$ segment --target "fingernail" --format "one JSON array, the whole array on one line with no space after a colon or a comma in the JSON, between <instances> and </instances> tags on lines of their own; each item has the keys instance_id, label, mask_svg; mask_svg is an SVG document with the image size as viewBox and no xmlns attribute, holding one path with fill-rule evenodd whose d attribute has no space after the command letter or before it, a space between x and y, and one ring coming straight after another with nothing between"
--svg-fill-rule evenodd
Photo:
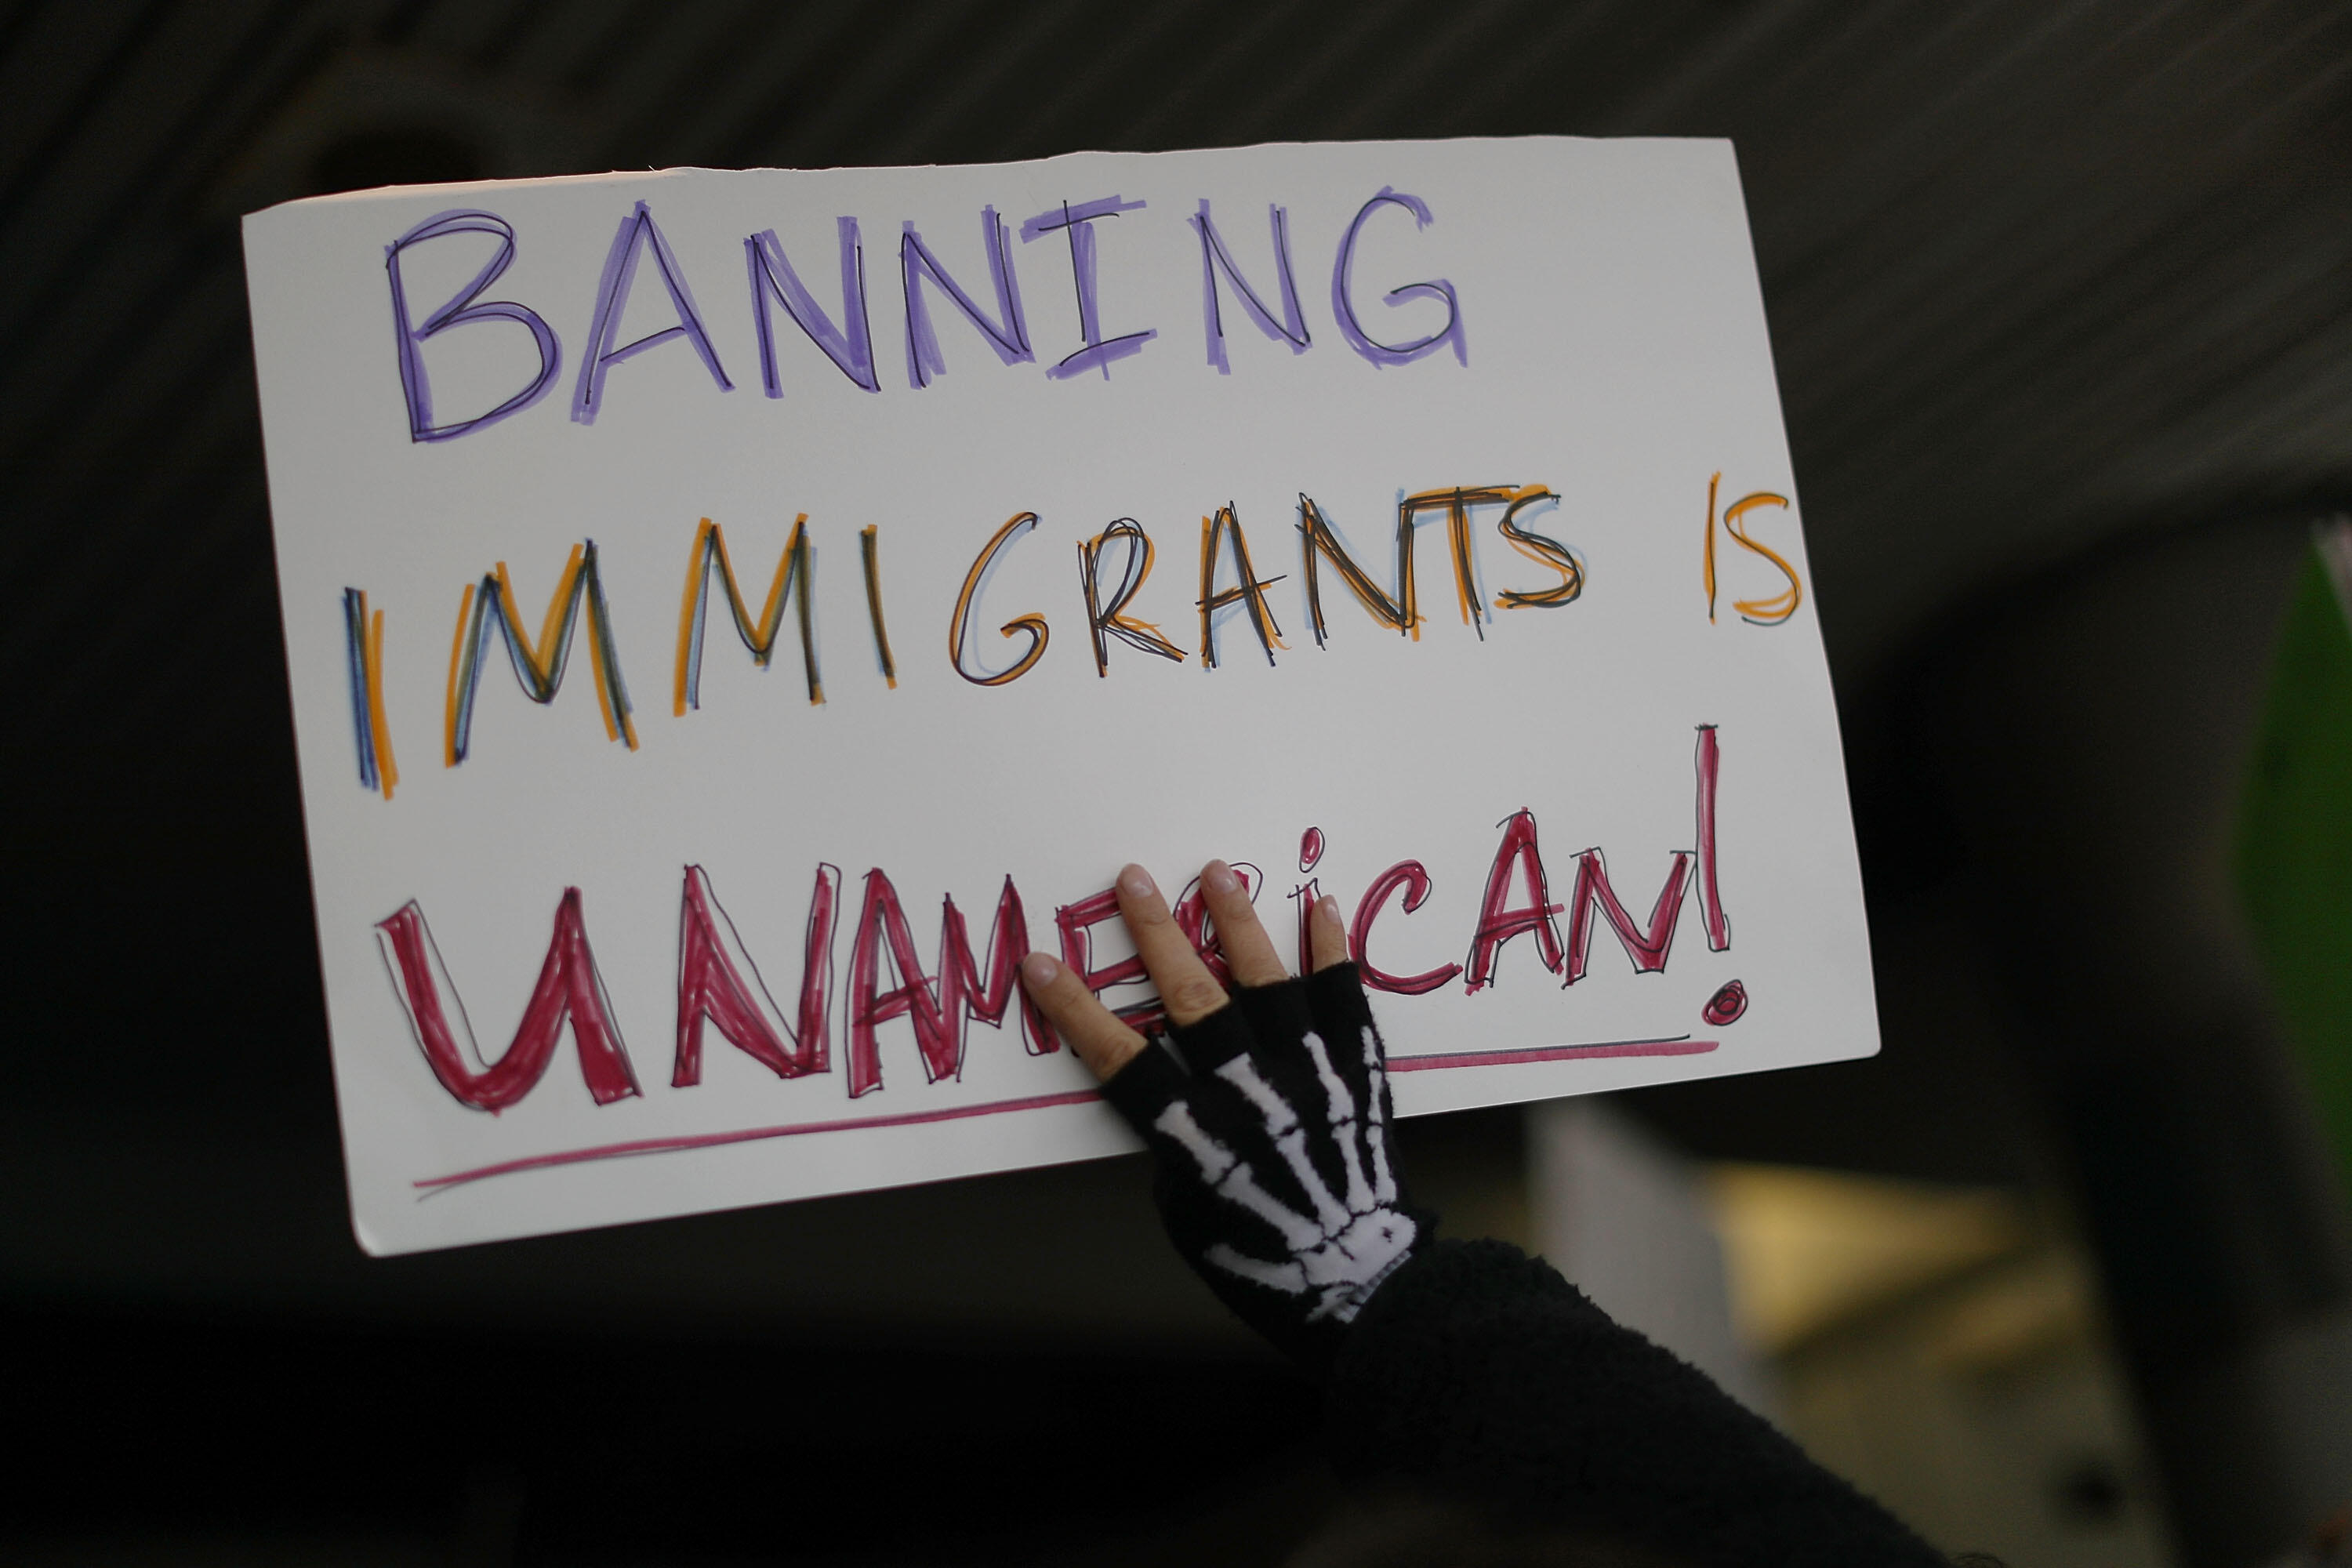
<instances>
[{"instance_id":1,"label":"fingernail","mask_svg":"<svg viewBox=\"0 0 2352 1568\"><path fill-rule=\"evenodd\" d=\"M1148 872L1139 865L1129 865L1120 872L1118 879L1120 889L1133 897L1150 897L1157 892L1156 885Z\"/></svg>"},{"instance_id":2,"label":"fingernail","mask_svg":"<svg viewBox=\"0 0 2352 1568\"><path fill-rule=\"evenodd\" d=\"M1238 877L1228 864L1220 859L1213 860L1204 868L1202 879L1204 885L1211 889L1221 894L1237 891L1241 886Z\"/></svg>"},{"instance_id":3,"label":"fingernail","mask_svg":"<svg viewBox=\"0 0 2352 1568\"><path fill-rule=\"evenodd\" d=\"M1323 917L1336 923L1341 919L1339 902L1335 896L1327 894L1318 900L1318 910Z\"/></svg>"},{"instance_id":4,"label":"fingernail","mask_svg":"<svg viewBox=\"0 0 2352 1568\"><path fill-rule=\"evenodd\" d=\"M1024 957L1021 966L1024 982L1034 987L1044 987L1052 984L1058 977L1062 966L1053 956L1041 952L1033 952Z\"/></svg>"}]
</instances>

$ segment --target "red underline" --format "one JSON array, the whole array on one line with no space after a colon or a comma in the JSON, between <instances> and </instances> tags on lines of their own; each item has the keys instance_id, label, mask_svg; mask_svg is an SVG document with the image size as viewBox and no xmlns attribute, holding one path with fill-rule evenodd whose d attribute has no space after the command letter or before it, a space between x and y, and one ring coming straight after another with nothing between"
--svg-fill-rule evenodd
<instances>
[{"instance_id":1,"label":"red underline","mask_svg":"<svg viewBox=\"0 0 2352 1568\"><path fill-rule=\"evenodd\" d=\"M1704 1054L1717 1050L1719 1041L1691 1039L1688 1036L1665 1038L1608 1042L1578 1046L1545 1047L1483 1052L1435 1054L1390 1058L1386 1066L1392 1074L1447 1068L1484 1067L1563 1060L1633 1057L1663 1057Z\"/></svg>"},{"instance_id":2,"label":"red underline","mask_svg":"<svg viewBox=\"0 0 2352 1568\"><path fill-rule=\"evenodd\" d=\"M1076 1104L1099 1099L1093 1089L1048 1095L877 1117L845 1119L666 1138L646 1139L521 1158L413 1183L415 1187L432 1192L491 1177L526 1171L621 1157L687 1151L754 1141L845 1131L927 1123Z\"/></svg>"},{"instance_id":3,"label":"red underline","mask_svg":"<svg viewBox=\"0 0 2352 1568\"><path fill-rule=\"evenodd\" d=\"M425 1196L463 1184L517 1173L617 1158L688 1151L786 1137L929 1123L1073 1105L1098 1100L1097 1090L1088 1089L874 1117L842 1119L664 1138L651 1138L524 1157L412 1183ZM1611 1042L1591 1045L1391 1058L1388 1070L1399 1072L1598 1058L1701 1054L1717 1049L1717 1042L1682 1038Z\"/></svg>"}]
</instances>

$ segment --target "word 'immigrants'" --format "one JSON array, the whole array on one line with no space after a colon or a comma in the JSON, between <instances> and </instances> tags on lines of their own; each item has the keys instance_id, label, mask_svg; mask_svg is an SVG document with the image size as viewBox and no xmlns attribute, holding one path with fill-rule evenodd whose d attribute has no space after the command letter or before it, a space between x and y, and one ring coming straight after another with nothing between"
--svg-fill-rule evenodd
<instances>
[{"instance_id":1,"label":"word 'immigrants'","mask_svg":"<svg viewBox=\"0 0 2352 1568\"><path fill-rule=\"evenodd\" d=\"M1378 626L1418 640L1423 623L1416 554L1423 531L1442 524L1458 616L1484 639L1495 610L1565 607L1583 594L1588 572L1580 553L1530 525L1559 498L1543 486L1477 486L1419 491L1399 500L1385 584L1353 555L1314 500L1301 494L1297 510L1297 568L1310 631L1318 648L1328 646L1324 589L1333 577ZM455 768L468 756L482 675L501 647L521 691L535 704L552 704L571 667L575 642L583 644L606 737L635 750L639 738L613 612L593 540L573 544L534 632L504 561L461 589L450 648L441 741L445 765ZM1076 586L1097 675L1108 678L1115 647L1216 669L1234 637L1272 663L1286 645L1266 591L1285 575L1261 575L1237 510L1230 503L1202 518L1199 535L1196 645L1190 649L1134 609L1158 558L1153 539L1130 517L1076 542ZM743 590L720 524L703 518L692 536L678 613L671 685L673 715L697 710L713 603L759 669L772 667L791 610L808 702L826 701L813 613L816 552L805 513L796 519L757 609ZM1053 629L1045 614L1023 612L995 628L1021 650L1001 668L983 658L984 592L992 569L1040 524L1037 513L1024 510L996 528L969 563L946 625L946 658L958 676L978 688L1003 687L1030 672L1046 654ZM360 784L390 798L398 779L383 695L385 612L354 586L341 595L349 686ZM862 596L877 669L890 689L900 675L886 615L878 525L859 531ZM1481 598L1472 531L1488 517L1502 541L1552 579L1501 589L1489 602Z\"/></svg>"},{"instance_id":2,"label":"word 'immigrants'","mask_svg":"<svg viewBox=\"0 0 2352 1568\"><path fill-rule=\"evenodd\" d=\"M851 938L846 985L835 985L845 880L838 867L820 863L814 872L800 952L800 981L790 1013L779 1005L703 867L686 867L680 900L670 1088L683 1091L701 1084L710 1033L784 1080L832 1072L837 1026L850 1099L884 1088L882 1027L906 1019L926 1082L961 1079L973 1019L1003 1031L1017 1007L1024 1051L1037 1057L1059 1050L1055 1035L1018 982L1017 963L1033 947L1025 903L1011 875L1003 879L984 944L975 947L968 919L952 896L943 897L936 952L928 967L895 880L880 867L867 870ZM1523 936L1563 990L1588 977L1599 931L1605 925L1639 975L1665 971L1685 907L1695 907L1709 950L1728 951L1732 931L1720 892L1716 824L1720 748L1716 726L1697 729L1695 844L1671 852L1662 886L1645 921L1630 912L1597 846L1572 855L1573 876L1557 879L1541 854L1534 813L1523 808L1503 821L1463 961L1399 974L1378 961L1394 938L1375 934L1423 908L1435 883L1423 861L1406 858L1379 873L1358 899L1349 927L1349 952L1372 991L1419 995L1459 980L1469 995L1496 987L1505 948ZM544 958L509 1045L494 1062L483 1057L420 905L412 900L375 925L379 946L412 1035L432 1076L458 1104L495 1114L518 1103L544 1079L568 1028L585 1089L599 1106L642 1095L643 1086L593 952L585 896L576 886L562 892ZM1092 932L1119 920L1115 891L1108 889L1054 910L1061 957L1096 994L1147 983L1139 955L1097 963ZM1228 977L1196 879L1177 899L1174 918L1222 984ZM1151 1031L1166 1022L1160 1002L1150 998L1115 1009L1136 1028ZM1255 867L1236 866L1254 900L1264 884ZM1320 893L1311 883L1295 891L1303 911Z\"/></svg>"}]
</instances>

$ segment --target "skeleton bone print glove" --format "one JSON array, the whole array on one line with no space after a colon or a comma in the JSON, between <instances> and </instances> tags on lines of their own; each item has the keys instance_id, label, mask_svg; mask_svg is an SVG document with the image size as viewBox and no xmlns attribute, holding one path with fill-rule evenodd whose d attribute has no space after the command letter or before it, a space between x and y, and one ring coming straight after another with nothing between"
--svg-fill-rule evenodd
<instances>
[{"instance_id":1,"label":"skeleton bone print glove","mask_svg":"<svg viewBox=\"0 0 2352 1568\"><path fill-rule=\"evenodd\" d=\"M1107 1081L1102 1093L1151 1146L1157 1164L1156 1195L1168 1232L1188 1262L1237 1315L1293 1357L1311 1366L1325 1365L1351 1321L1383 1281L1434 1236L1435 1215L1410 1206L1396 1179L1383 1050L1355 964L1339 963L1302 979L1236 990L1229 1005L1172 1032L1173 1051L1157 1045L1136 1057Z\"/></svg>"}]
</instances>

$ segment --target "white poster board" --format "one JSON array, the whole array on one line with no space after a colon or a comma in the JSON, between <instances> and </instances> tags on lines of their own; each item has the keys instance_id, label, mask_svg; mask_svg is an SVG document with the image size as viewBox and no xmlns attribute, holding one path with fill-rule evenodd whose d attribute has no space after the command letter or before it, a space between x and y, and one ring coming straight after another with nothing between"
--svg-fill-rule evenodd
<instances>
[{"instance_id":1,"label":"white poster board","mask_svg":"<svg viewBox=\"0 0 2352 1568\"><path fill-rule=\"evenodd\" d=\"M1010 964L1028 944L1064 952L1122 1005L1148 1005L1100 894L1131 858L1176 891L1213 855L1244 865L1286 946L1307 895L1337 893L1374 983L1403 1114L1856 1057L1877 1048L1864 924L1832 702L1732 148L1721 142L1542 140L1075 155L1000 167L648 174L373 192L289 204L246 220L248 276L317 914L355 1226L370 1252L399 1252L1087 1157L1131 1146L1073 1058L1024 1016Z\"/></svg>"}]
</instances>

